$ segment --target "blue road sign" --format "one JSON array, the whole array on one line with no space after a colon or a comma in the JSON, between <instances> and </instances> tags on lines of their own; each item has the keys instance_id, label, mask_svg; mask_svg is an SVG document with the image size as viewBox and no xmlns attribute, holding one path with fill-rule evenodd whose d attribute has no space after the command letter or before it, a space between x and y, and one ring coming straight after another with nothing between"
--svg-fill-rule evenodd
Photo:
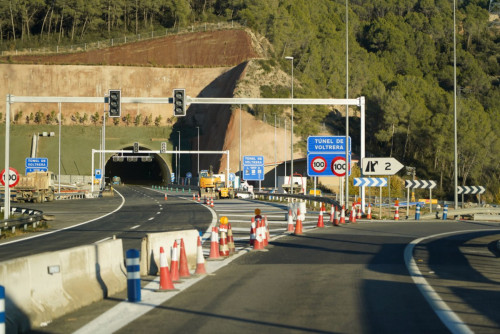
<instances>
[{"instance_id":1,"label":"blue road sign","mask_svg":"<svg viewBox=\"0 0 500 334\"><path fill-rule=\"evenodd\" d=\"M102 179L102 170L100 169L95 169L95 179Z\"/></svg>"},{"instance_id":2,"label":"blue road sign","mask_svg":"<svg viewBox=\"0 0 500 334\"><path fill-rule=\"evenodd\" d=\"M186 178L192 178L192 173L191 172L187 172L186 174Z\"/></svg>"},{"instance_id":3,"label":"blue road sign","mask_svg":"<svg viewBox=\"0 0 500 334\"><path fill-rule=\"evenodd\" d=\"M262 156L243 156L243 166L263 166L264 164L264 157Z\"/></svg>"},{"instance_id":4,"label":"blue road sign","mask_svg":"<svg viewBox=\"0 0 500 334\"><path fill-rule=\"evenodd\" d=\"M354 186L363 187L363 186L372 187L386 187L387 185L387 179L385 178L354 178Z\"/></svg>"},{"instance_id":5,"label":"blue road sign","mask_svg":"<svg viewBox=\"0 0 500 334\"><path fill-rule=\"evenodd\" d=\"M231 182L234 181L235 181L235 174L234 173L230 173L228 178L230 182L231 180Z\"/></svg>"},{"instance_id":6,"label":"blue road sign","mask_svg":"<svg viewBox=\"0 0 500 334\"><path fill-rule=\"evenodd\" d=\"M318 153L308 154L307 159L307 164L308 168L307 170L308 176L345 176L345 153L337 152L339 153ZM351 163L351 155L349 155L349 160ZM352 173L349 167L349 175Z\"/></svg>"},{"instance_id":7,"label":"blue road sign","mask_svg":"<svg viewBox=\"0 0 500 334\"><path fill-rule=\"evenodd\" d=\"M264 180L264 166L244 166L243 169L243 178L244 180L253 181Z\"/></svg>"},{"instance_id":8,"label":"blue road sign","mask_svg":"<svg viewBox=\"0 0 500 334\"><path fill-rule=\"evenodd\" d=\"M321 152L322 153L345 152L346 148L345 147L345 136L309 136L307 143L307 148L308 154L313 153L317 153ZM351 153L351 139L349 136L348 145L349 153Z\"/></svg>"},{"instance_id":9,"label":"blue road sign","mask_svg":"<svg viewBox=\"0 0 500 334\"><path fill-rule=\"evenodd\" d=\"M25 165L26 175L27 173L36 172L47 172L48 170L48 158L26 158L25 161Z\"/></svg>"}]
</instances>

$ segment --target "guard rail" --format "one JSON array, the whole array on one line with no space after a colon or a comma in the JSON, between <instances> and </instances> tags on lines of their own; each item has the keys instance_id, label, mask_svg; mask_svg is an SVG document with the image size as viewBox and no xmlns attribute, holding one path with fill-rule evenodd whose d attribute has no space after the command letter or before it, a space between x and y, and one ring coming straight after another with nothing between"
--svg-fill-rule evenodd
<instances>
[{"instance_id":1,"label":"guard rail","mask_svg":"<svg viewBox=\"0 0 500 334\"><path fill-rule=\"evenodd\" d=\"M32 209L16 207L11 207L11 215L18 214L23 215L20 217L13 217L8 219L4 219L0 220L0 234L4 230L11 229L11 232L14 234L16 227L23 227L25 231L31 223L33 229L40 225L44 221L49 219L48 217L44 217L44 215L42 211ZM4 213L4 206L0 207L0 212Z\"/></svg>"}]
</instances>

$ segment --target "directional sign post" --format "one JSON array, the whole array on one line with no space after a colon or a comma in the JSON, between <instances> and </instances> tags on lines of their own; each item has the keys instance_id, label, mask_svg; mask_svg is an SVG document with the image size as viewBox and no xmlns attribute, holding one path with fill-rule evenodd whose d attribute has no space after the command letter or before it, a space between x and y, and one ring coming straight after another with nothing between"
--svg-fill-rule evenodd
<instances>
[{"instance_id":1,"label":"directional sign post","mask_svg":"<svg viewBox=\"0 0 500 334\"><path fill-rule=\"evenodd\" d=\"M47 172L48 170L48 158L26 158L25 161L25 172L26 174L32 172L40 171L41 172Z\"/></svg>"},{"instance_id":2,"label":"directional sign post","mask_svg":"<svg viewBox=\"0 0 500 334\"><path fill-rule=\"evenodd\" d=\"M250 181L259 181L259 192L261 188L261 181L264 180L264 156L243 156L243 179Z\"/></svg>"},{"instance_id":3,"label":"directional sign post","mask_svg":"<svg viewBox=\"0 0 500 334\"><path fill-rule=\"evenodd\" d=\"M410 188L414 188L429 189L430 207L430 213L432 213L432 189L436 187L436 181L430 180L405 180L405 188L407 188L408 189L407 194L407 216L409 213L409 198Z\"/></svg>"},{"instance_id":4,"label":"directional sign post","mask_svg":"<svg viewBox=\"0 0 500 334\"><path fill-rule=\"evenodd\" d=\"M358 186L361 187L365 186L374 187L378 186L380 190L379 193L380 198L379 203L380 203L379 210L379 217L382 217L382 187L386 187L387 185L387 179L385 178L354 178L354 186Z\"/></svg>"},{"instance_id":5,"label":"directional sign post","mask_svg":"<svg viewBox=\"0 0 500 334\"><path fill-rule=\"evenodd\" d=\"M364 176L375 175L395 175L398 171L404 167L400 162L393 158L362 158L362 173Z\"/></svg>"},{"instance_id":6,"label":"directional sign post","mask_svg":"<svg viewBox=\"0 0 500 334\"><path fill-rule=\"evenodd\" d=\"M464 206L464 197L463 195L469 194L473 195L477 194L479 195L478 200L480 205L481 201L479 196L484 193L486 189L482 186L458 186L457 191L458 194L462 194L462 209Z\"/></svg>"}]
</instances>

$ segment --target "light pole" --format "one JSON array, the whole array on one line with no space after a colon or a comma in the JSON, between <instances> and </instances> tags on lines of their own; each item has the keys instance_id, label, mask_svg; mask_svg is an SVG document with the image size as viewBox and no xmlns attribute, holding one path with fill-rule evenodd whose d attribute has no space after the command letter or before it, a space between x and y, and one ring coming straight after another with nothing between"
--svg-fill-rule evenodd
<instances>
[{"instance_id":1,"label":"light pole","mask_svg":"<svg viewBox=\"0 0 500 334\"><path fill-rule=\"evenodd\" d=\"M458 167L457 158L458 154L457 141L457 88L456 65L456 0L453 0L453 32L454 54L454 209L457 210L458 208Z\"/></svg>"},{"instance_id":2,"label":"light pole","mask_svg":"<svg viewBox=\"0 0 500 334\"><path fill-rule=\"evenodd\" d=\"M177 169L178 169L177 173L178 175L177 179L177 183L180 184L180 156L181 158L180 152L181 148L180 135L180 131L176 131L178 132L178 151L179 149L178 158L178 164Z\"/></svg>"},{"instance_id":3,"label":"light pole","mask_svg":"<svg viewBox=\"0 0 500 334\"><path fill-rule=\"evenodd\" d=\"M349 106L350 105L346 104L346 123L345 153L345 197L346 195L345 202L345 208L347 209L349 206L349 168L350 164L349 157L349 147L348 143L349 133ZM348 0L346 0L346 22L345 20L346 30L346 99L350 98L349 97L349 73L348 60L349 56L348 49Z\"/></svg>"},{"instance_id":4,"label":"light pole","mask_svg":"<svg viewBox=\"0 0 500 334\"><path fill-rule=\"evenodd\" d=\"M294 182L293 181L293 121L294 115L293 104L292 102L291 109L291 160L290 181L290 190L293 195ZM293 79L293 63L294 57L292 56L288 56L284 58L291 61L291 95L292 101L294 96L293 89L294 84Z\"/></svg>"},{"instance_id":5,"label":"light pole","mask_svg":"<svg viewBox=\"0 0 500 334\"><path fill-rule=\"evenodd\" d=\"M275 154L274 158L275 180L274 189L276 192L277 186L277 141L276 134L277 136L276 127L276 114L275 112L274 125L275 129L274 134L274 144Z\"/></svg>"},{"instance_id":6,"label":"light pole","mask_svg":"<svg viewBox=\"0 0 500 334\"><path fill-rule=\"evenodd\" d=\"M241 186L242 175L243 177L242 168L242 152L241 147L242 141L242 106L240 103L239 116L239 169L240 177L239 182Z\"/></svg>"},{"instance_id":7,"label":"light pole","mask_svg":"<svg viewBox=\"0 0 500 334\"><path fill-rule=\"evenodd\" d=\"M198 132L197 141L197 148L198 152L197 163L197 170L198 184L199 186L199 171L200 153L199 155L200 147L200 130L198 125L197 128L197 134Z\"/></svg>"}]
</instances>

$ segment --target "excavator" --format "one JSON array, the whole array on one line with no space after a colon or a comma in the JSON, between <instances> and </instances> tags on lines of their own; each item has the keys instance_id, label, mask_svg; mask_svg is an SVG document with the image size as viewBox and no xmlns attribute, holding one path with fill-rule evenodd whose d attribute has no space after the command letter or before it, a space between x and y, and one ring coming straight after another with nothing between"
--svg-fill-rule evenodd
<instances>
[{"instance_id":1,"label":"excavator","mask_svg":"<svg viewBox=\"0 0 500 334\"><path fill-rule=\"evenodd\" d=\"M234 198L235 196L234 188L226 186L225 182L223 182L219 176L215 176L213 172L213 168L214 167L210 166L209 170L200 170L200 182L199 191L200 197L205 195L209 196L213 196L217 199L222 198Z\"/></svg>"}]
</instances>

